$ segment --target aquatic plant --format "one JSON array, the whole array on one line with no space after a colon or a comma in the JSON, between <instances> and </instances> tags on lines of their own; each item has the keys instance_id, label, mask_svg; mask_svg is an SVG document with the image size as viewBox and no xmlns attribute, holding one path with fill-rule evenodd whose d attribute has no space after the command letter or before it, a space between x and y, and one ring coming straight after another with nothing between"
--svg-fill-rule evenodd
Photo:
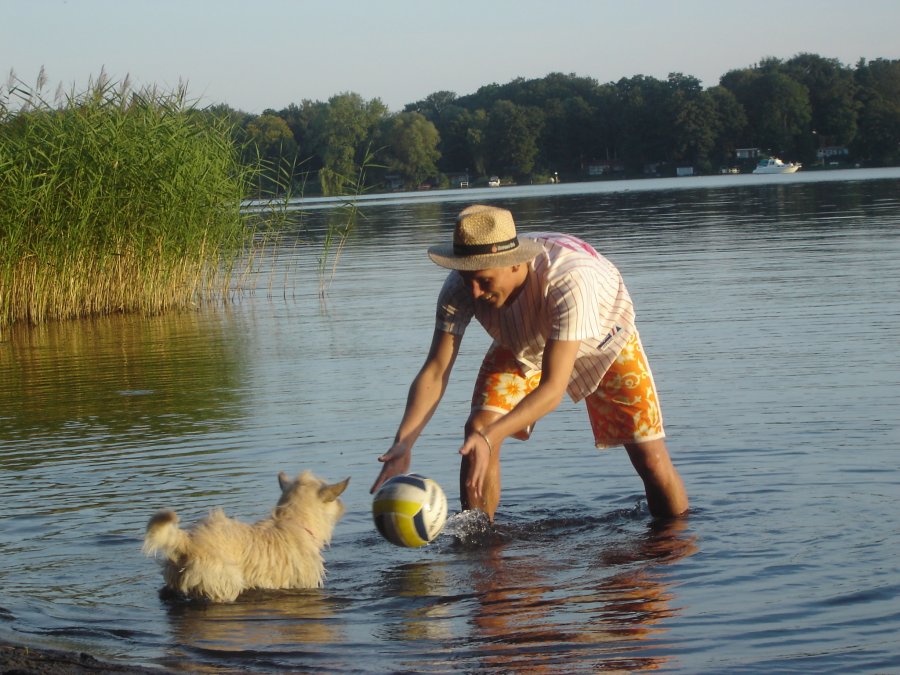
<instances>
[{"instance_id":1,"label":"aquatic plant","mask_svg":"<svg viewBox=\"0 0 900 675\"><path fill-rule=\"evenodd\" d=\"M346 244L356 227L357 221L360 216L358 197L366 192L366 176L369 170L384 167L375 161L376 153L369 145L366 149L355 178L340 177L338 181L341 187L339 194L346 198L328 219L326 232L322 242L322 247L318 261L319 277L320 286L319 290L320 296L324 296L334 278L340 258ZM330 275L328 270L330 264Z\"/></svg>"},{"instance_id":2,"label":"aquatic plant","mask_svg":"<svg viewBox=\"0 0 900 675\"><path fill-rule=\"evenodd\" d=\"M172 93L149 88L134 92L127 79L115 84L103 73L82 92L57 93L52 104L42 94L46 79L42 72L35 87L28 87L12 74L4 92L0 86L0 326L19 321L38 322L120 312L157 313L172 309L193 307L205 301L227 299L236 272L235 261L248 259L245 253L253 235L239 209L254 168L242 165L227 122L189 104L183 83Z\"/></svg>"}]
</instances>

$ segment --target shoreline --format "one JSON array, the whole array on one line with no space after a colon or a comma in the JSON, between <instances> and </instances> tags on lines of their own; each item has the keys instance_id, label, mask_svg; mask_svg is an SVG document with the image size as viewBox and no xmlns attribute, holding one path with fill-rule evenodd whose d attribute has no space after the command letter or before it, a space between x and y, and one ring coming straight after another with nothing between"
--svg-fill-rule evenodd
<instances>
[{"instance_id":1,"label":"shoreline","mask_svg":"<svg viewBox=\"0 0 900 675\"><path fill-rule=\"evenodd\" d=\"M85 652L31 647L0 640L0 672L4 675L48 675L79 674L107 675L128 673L150 675L165 675L174 671L159 667L137 666L101 660Z\"/></svg>"}]
</instances>

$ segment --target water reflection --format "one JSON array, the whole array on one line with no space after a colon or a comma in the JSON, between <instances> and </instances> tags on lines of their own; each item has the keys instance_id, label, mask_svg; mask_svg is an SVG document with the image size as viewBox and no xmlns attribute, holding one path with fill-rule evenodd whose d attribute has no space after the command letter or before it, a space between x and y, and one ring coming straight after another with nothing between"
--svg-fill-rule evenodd
<instances>
[{"instance_id":1,"label":"water reflection","mask_svg":"<svg viewBox=\"0 0 900 675\"><path fill-rule=\"evenodd\" d=\"M396 620L388 620L378 632L382 639L395 641L428 640L444 643L452 639L455 631L453 620L453 605L462 598L455 593L460 589L454 589L454 579L446 563L430 560L426 562L406 563L390 569L382 574L380 587L384 588L385 597L398 599L396 607L387 607L384 613L390 618L396 616Z\"/></svg>"},{"instance_id":2,"label":"water reflection","mask_svg":"<svg viewBox=\"0 0 900 675\"><path fill-rule=\"evenodd\" d=\"M401 551L380 540L372 528L367 487L377 469L373 458L388 445L434 310L434 294L445 276L423 254L427 246L446 239L461 203L432 201L363 207L323 308L315 272L326 210L308 213L305 229L261 261L257 289L226 309L148 319L117 317L0 333L0 584L0 639L76 649L132 663L157 663L188 672L425 672L666 670L783 672L801 667L886 673L897 659L896 587L883 581L900 548L896 530L852 525L895 522L898 359L900 207L896 170L892 182L751 185L725 177L729 189L639 191L583 194L494 190L487 198L523 214L526 229L560 229L589 239L626 269L660 377L674 447L700 508L672 531L648 528L645 509L632 514L634 473L624 453L602 458L556 449L584 447L581 407L565 405L510 465L499 535L465 546L443 541L425 551ZM323 592L249 595L231 607L161 606L159 571L139 550L143 529L155 509L173 506L191 523L213 506L253 521L272 507L276 471L309 467L334 477L358 476L326 563L330 574ZM458 471L458 423L468 409L471 381L452 380L414 466L451 484ZM465 346L459 368L477 368L486 343ZM703 555L683 563L698 545L688 526L702 537ZM390 322L373 303L391 307Z\"/></svg>"},{"instance_id":3,"label":"water reflection","mask_svg":"<svg viewBox=\"0 0 900 675\"><path fill-rule=\"evenodd\" d=\"M253 591L242 594L240 602L219 604L198 602L168 601L166 611L174 646L171 654L172 658L183 657L186 651L203 656L204 660L221 660L232 666L238 666L234 659L239 658L241 668L274 667L286 661L293 661L312 651L319 652L321 646L346 640L341 624L335 618L338 611L337 602L322 591Z\"/></svg>"},{"instance_id":4,"label":"water reflection","mask_svg":"<svg viewBox=\"0 0 900 675\"><path fill-rule=\"evenodd\" d=\"M37 327L18 325L6 330L0 343L0 371L4 386L0 390L0 430L5 441L18 441L0 456L0 468L14 469L63 457L49 450L71 444L69 452L94 452L133 436L145 443L149 438L224 429L240 409L246 359L241 357L241 342L226 334L228 322L222 315L181 314L149 318L114 316L75 322L50 323ZM52 436L53 444L50 448L45 441Z\"/></svg>"},{"instance_id":5,"label":"water reflection","mask_svg":"<svg viewBox=\"0 0 900 675\"><path fill-rule=\"evenodd\" d=\"M662 562L671 562L692 554L696 549L694 538L685 532L686 522L679 520L662 531L650 532L628 546L632 564L622 571L596 581L574 580L561 586L558 581L560 561L542 559L529 554L507 557L503 547L494 548L487 557L485 574L477 576L480 607L472 619L482 640L483 666L527 672L556 672L560 666L578 668L589 662L603 669L649 670L658 668L667 660L665 656L642 655L643 642L662 633L655 625L673 614L672 595L664 576L655 566ZM611 569L623 569L619 561ZM581 574L576 565L573 572Z\"/></svg>"},{"instance_id":6,"label":"water reflection","mask_svg":"<svg viewBox=\"0 0 900 675\"><path fill-rule=\"evenodd\" d=\"M668 660L661 639L665 631L659 624L679 612L673 591L661 566L689 557L698 550L696 536L689 532L687 519L652 525L646 531L617 542L580 530L573 535L571 528L559 528L556 545L527 545L529 533L521 530L483 538L468 546L471 560L457 571L449 564L436 561L402 565L382 575L385 596L399 599L385 613L395 619L386 623L380 635L383 639L401 641L417 640L440 644L454 653L452 664L477 670L538 673L583 670L589 663L592 670L649 670L661 668ZM566 539L568 535L583 542L570 551Z\"/></svg>"},{"instance_id":7,"label":"water reflection","mask_svg":"<svg viewBox=\"0 0 900 675\"><path fill-rule=\"evenodd\" d=\"M167 602L166 614L171 626L173 636L180 645L225 651L252 651L281 644L331 643L342 639L342 632L339 625L333 622L336 612L335 602L322 591L248 591L242 595L240 602L231 603Z\"/></svg>"}]
</instances>

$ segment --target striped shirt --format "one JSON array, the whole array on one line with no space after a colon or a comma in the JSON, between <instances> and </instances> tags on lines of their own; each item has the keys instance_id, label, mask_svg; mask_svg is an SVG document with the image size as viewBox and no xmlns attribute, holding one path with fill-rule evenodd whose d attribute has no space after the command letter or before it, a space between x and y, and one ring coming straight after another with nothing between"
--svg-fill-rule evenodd
<instances>
[{"instance_id":1,"label":"striped shirt","mask_svg":"<svg viewBox=\"0 0 900 675\"><path fill-rule=\"evenodd\" d=\"M618 269L586 243L574 237L556 233L535 233L527 236L543 244L543 250L531 263L525 286L512 303L498 309L476 302L460 274L454 271L449 274L439 294L436 316L437 329L461 336L474 315L494 341L511 350L527 375L542 370L542 355L547 340L581 341L567 393L577 402L596 390L603 376L635 331L633 304Z\"/></svg>"}]
</instances>

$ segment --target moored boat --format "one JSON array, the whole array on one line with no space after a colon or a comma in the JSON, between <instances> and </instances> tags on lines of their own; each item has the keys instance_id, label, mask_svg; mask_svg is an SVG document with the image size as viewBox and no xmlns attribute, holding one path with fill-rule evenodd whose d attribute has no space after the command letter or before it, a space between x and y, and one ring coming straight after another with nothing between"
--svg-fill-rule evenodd
<instances>
[{"instance_id":1,"label":"moored boat","mask_svg":"<svg viewBox=\"0 0 900 675\"><path fill-rule=\"evenodd\" d=\"M761 159L752 173L755 174L772 174L793 173L801 168L801 163L784 163L780 158L769 158L765 159Z\"/></svg>"}]
</instances>

